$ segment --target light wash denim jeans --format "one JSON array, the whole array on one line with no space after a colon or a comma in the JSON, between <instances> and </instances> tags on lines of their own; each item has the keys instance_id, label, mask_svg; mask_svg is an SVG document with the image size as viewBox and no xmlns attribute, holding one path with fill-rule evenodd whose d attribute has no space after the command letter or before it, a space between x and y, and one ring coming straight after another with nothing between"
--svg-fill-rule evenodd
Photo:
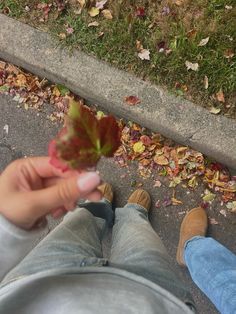
<instances>
[{"instance_id":1,"label":"light wash denim jeans","mask_svg":"<svg viewBox=\"0 0 236 314\"><path fill-rule=\"evenodd\" d=\"M193 238L186 242L185 249L184 258L192 278L196 284L207 296L221 313L228 314L236 313L236 256L226 248L215 240L209 237L202 237L198 236Z\"/></svg>"},{"instance_id":2,"label":"light wash denim jeans","mask_svg":"<svg viewBox=\"0 0 236 314\"><path fill-rule=\"evenodd\" d=\"M188 289L180 280L172 266L171 262L166 250L159 237L151 226L148 220L148 214L146 209L136 204L128 204L123 208L117 208L115 212L115 219L112 236L112 242L111 255L109 261L103 257L101 241L109 225L112 226L114 213L109 202L104 200L97 203L85 203L73 212L66 215L61 223L38 244L3 280L3 284L21 277L45 270L50 270L56 268L65 269L73 267L87 267L91 266L106 267L111 267L125 270L148 279L171 292L194 310L193 302Z\"/></svg>"}]
</instances>

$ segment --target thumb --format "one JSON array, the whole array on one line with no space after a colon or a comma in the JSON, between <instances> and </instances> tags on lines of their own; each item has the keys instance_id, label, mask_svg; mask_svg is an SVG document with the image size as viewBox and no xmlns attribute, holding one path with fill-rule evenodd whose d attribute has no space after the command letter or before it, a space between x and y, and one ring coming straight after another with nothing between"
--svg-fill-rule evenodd
<instances>
[{"instance_id":1,"label":"thumb","mask_svg":"<svg viewBox=\"0 0 236 314\"><path fill-rule=\"evenodd\" d=\"M70 178L64 179L59 182L55 185L51 187L33 192L31 196L32 205L40 216L46 214L55 208L63 206L69 203L70 204L76 201L80 198L84 197L95 189L100 183L100 176L95 172L86 172L78 176L74 176Z\"/></svg>"}]
</instances>

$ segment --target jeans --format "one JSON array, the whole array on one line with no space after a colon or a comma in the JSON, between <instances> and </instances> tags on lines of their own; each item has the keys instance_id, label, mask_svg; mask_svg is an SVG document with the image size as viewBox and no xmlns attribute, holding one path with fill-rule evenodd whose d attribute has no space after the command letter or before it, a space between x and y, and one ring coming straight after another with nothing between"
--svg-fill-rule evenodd
<instances>
[{"instance_id":1,"label":"jeans","mask_svg":"<svg viewBox=\"0 0 236 314\"><path fill-rule=\"evenodd\" d=\"M236 256L226 248L215 240L211 238L207 238L198 236L193 238L186 242L184 257L191 276L196 285L203 291L221 313L227 314L236 313Z\"/></svg>"},{"instance_id":2,"label":"jeans","mask_svg":"<svg viewBox=\"0 0 236 314\"><path fill-rule=\"evenodd\" d=\"M136 204L128 204L123 208L117 208L115 212L115 220L112 235L112 240L111 255L109 260L103 257L101 241L107 230L108 225L112 224L114 212L113 213L111 205L106 199L96 203L84 203L83 208L79 208L74 211L67 214L62 222L33 249L3 280L3 284L37 272L56 268L65 269L72 267L87 267L91 266L106 267L111 267L125 270L143 277L155 283L169 291L180 299L194 309L193 302L189 293L188 289L180 280L172 266L171 262L166 250L159 237L151 226L148 220L148 213L146 209Z\"/></svg>"}]
</instances>

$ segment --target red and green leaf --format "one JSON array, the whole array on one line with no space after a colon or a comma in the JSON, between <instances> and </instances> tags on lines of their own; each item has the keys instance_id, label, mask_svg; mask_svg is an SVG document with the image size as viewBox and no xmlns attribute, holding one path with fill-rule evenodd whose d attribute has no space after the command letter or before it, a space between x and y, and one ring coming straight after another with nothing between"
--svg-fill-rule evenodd
<instances>
[{"instance_id":1,"label":"red and green leaf","mask_svg":"<svg viewBox=\"0 0 236 314\"><path fill-rule=\"evenodd\" d=\"M49 154L51 157L51 163L55 166L65 171L69 168L76 169L82 169L95 166L101 157L101 156L112 157L115 152L118 148L120 144L120 129L117 122L113 116L108 116L104 117L99 120L90 109L78 102L71 101L70 107L66 121L66 127L58 134L57 138L50 143L49 148Z\"/></svg>"}]
</instances>

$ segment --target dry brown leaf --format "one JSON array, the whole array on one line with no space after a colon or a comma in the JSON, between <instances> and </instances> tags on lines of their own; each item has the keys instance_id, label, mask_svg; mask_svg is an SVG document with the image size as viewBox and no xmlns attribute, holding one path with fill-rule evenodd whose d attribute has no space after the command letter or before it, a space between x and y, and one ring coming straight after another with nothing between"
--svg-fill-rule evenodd
<instances>
[{"instance_id":1,"label":"dry brown leaf","mask_svg":"<svg viewBox=\"0 0 236 314\"><path fill-rule=\"evenodd\" d=\"M203 39L199 42L198 46L200 47L204 46L208 43L209 39L209 37Z\"/></svg>"},{"instance_id":2,"label":"dry brown leaf","mask_svg":"<svg viewBox=\"0 0 236 314\"><path fill-rule=\"evenodd\" d=\"M169 160L163 155L158 156L157 154L154 158L154 162L160 165L167 165L169 164Z\"/></svg>"},{"instance_id":3,"label":"dry brown leaf","mask_svg":"<svg viewBox=\"0 0 236 314\"><path fill-rule=\"evenodd\" d=\"M95 21L90 23L89 22L88 27L98 27L100 25L99 22Z\"/></svg>"},{"instance_id":4,"label":"dry brown leaf","mask_svg":"<svg viewBox=\"0 0 236 314\"><path fill-rule=\"evenodd\" d=\"M171 198L172 204L172 205L177 206L178 205L182 205L183 203L183 202L179 200L174 197Z\"/></svg>"},{"instance_id":5,"label":"dry brown leaf","mask_svg":"<svg viewBox=\"0 0 236 314\"><path fill-rule=\"evenodd\" d=\"M204 88L207 89L208 89L209 85L209 81L207 76L205 74L204 79Z\"/></svg>"},{"instance_id":6,"label":"dry brown leaf","mask_svg":"<svg viewBox=\"0 0 236 314\"><path fill-rule=\"evenodd\" d=\"M216 97L219 102L225 103L225 99L224 94L222 90L222 88L217 94L216 92Z\"/></svg>"}]
</instances>

